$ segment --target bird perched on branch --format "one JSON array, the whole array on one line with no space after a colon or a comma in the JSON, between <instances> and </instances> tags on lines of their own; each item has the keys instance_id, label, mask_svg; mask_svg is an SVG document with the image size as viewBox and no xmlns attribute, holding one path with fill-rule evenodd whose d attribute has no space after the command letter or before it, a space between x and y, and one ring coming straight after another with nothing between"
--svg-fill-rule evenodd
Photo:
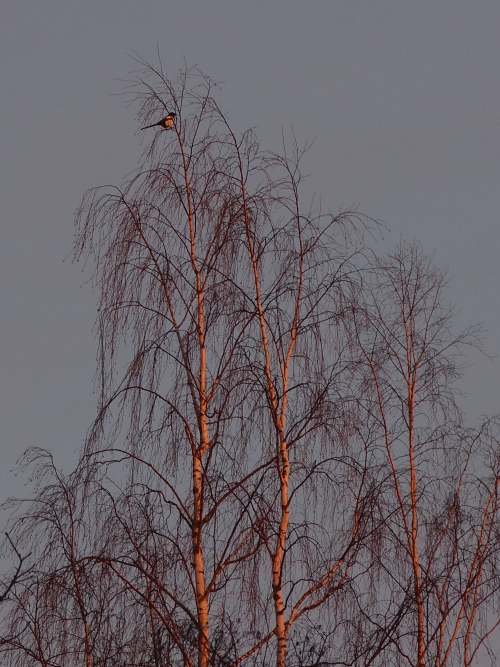
<instances>
[{"instance_id":1,"label":"bird perched on branch","mask_svg":"<svg viewBox=\"0 0 500 667\"><path fill-rule=\"evenodd\" d=\"M159 126L165 129L170 129L174 125L175 121L176 113L170 112L163 119L158 122L148 126L139 129L142 130L157 126Z\"/></svg>"}]
</instances>

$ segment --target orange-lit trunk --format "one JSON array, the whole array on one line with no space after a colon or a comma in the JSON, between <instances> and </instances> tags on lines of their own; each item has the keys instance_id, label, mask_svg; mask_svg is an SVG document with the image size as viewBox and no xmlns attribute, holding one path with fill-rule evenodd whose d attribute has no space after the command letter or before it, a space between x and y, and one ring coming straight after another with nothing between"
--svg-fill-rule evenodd
<instances>
[{"instance_id":1,"label":"orange-lit trunk","mask_svg":"<svg viewBox=\"0 0 500 667\"><path fill-rule=\"evenodd\" d=\"M210 657L208 611L208 598L206 589L205 578L202 539L203 517L203 496L202 459L210 445L207 424L206 355L204 321L204 297L201 273L197 265L195 246L195 234L188 166L181 137L180 130L176 129L183 160L190 242L191 266L196 278L197 304L197 329L199 349L199 363L198 392L195 391L190 368L186 367L187 381L191 388L194 409L197 417L200 441L197 448L192 450L193 517L191 531L194 574L199 637L198 642L198 667L208 667Z\"/></svg>"},{"instance_id":2,"label":"orange-lit trunk","mask_svg":"<svg viewBox=\"0 0 500 667\"><path fill-rule=\"evenodd\" d=\"M92 667L90 632L83 600L80 584L80 578L74 558L73 543L71 546L71 564L75 586L78 606L79 608L82 621L84 627L85 639L85 645L86 667Z\"/></svg>"},{"instance_id":3,"label":"orange-lit trunk","mask_svg":"<svg viewBox=\"0 0 500 667\"><path fill-rule=\"evenodd\" d=\"M280 480L281 518L277 544L275 552L272 559L272 576L273 594L276 623L277 647L277 658L276 663L277 667L285 667L287 630L285 622L281 575L282 564L289 520L288 488L289 480L289 463L287 445L283 436L280 451L280 459L278 461Z\"/></svg>"},{"instance_id":4,"label":"orange-lit trunk","mask_svg":"<svg viewBox=\"0 0 500 667\"><path fill-rule=\"evenodd\" d=\"M414 588L415 600L417 607L418 622L417 633L417 645L418 649L417 667L424 667L425 642L424 641L424 609L421 590L418 542L417 486L416 474L414 458L414 396L410 392L409 405L409 450L411 482L412 526L411 524L411 552L414 581Z\"/></svg>"},{"instance_id":5,"label":"orange-lit trunk","mask_svg":"<svg viewBox=\"0 0 500 667\"><path fill-rule=\"evenodd\" d=\"M424 607L422 598L418 542L418 515L417 504L418 500L416 471L414 453L415 390L417 375L417 366L415 362L413 330L414 322L410 315L409 324L405 323L406 334L408 413L408 436L409 456L411 483L410 487L411 499L411 533L409 537L413 570L415 603L417 607L417 660L416 667L424 667L425 646L424 625ZM403 305L403 318L405 313Z\"/></svg>"},{"instance_id":6,"label":"orange-lit trunk","mask_svg":"<svg viewBox=\"0 0 500 667\"><path fill-rule=\"evenodd\" d=\"M195 576L196 601L199 626L199 656L198 663L199 667L208 667L209 661L208 607L208 602L206 593L204 567L202 544L202 519L203 513L202 490L201 467L201 457L195 456L193 460L193 487L194 507L192 531L192 538L193 560Z\"/></svg>"}]
</instances>

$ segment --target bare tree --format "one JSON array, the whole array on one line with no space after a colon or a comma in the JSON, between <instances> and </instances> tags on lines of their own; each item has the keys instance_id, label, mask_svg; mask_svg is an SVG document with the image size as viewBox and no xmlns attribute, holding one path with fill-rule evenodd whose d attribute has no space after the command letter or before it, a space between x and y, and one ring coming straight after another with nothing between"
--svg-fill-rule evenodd
<instances>
[{"instance_id":1,"label":"bare tree","mask_svg":"<svg viewBox=\"0 0 500 667\"><path fill-rule=\"evenodd\" d=\"M500 584L497 565L499 544L497 527L499 485L498 433L494 423L487 422L478 430L466 428L456 400L456 380L461 376L461 357L465 346L478 345L480 330L475 327L455 336L452 329L452 312L444 300L445 272L435 267L416 244L401 244L396 251L373 263L371 283L365 287L355 313L354 329L361 355L360 363L366 372L363 402L370 424L378 424L380 460L386 467L386 478L378 496L376 509L383 527L369 551L376 564L376 594L367 586L360 596L361 611L368 625L366 652L361 664L386 664L389 653L396 664L443 666L450 663L469 665L498 623L496 611Z\"/></svg>"},{"instance_id":2,"label":"bare tree","mask_svg":"<svg viewBox=\"0 0 500 667\"><path fill-rule=\"evenodd\" d=\"M248 290L256 316L257 332L252 338L251 371L255 377L257 394L254 407L263 415L262 426L270 457L275 452L274 463L265 478L267 494L263 500L265 521L260 532L269 560L277 644L277 666L285 666L287 638L295 622L324 603L348 581L359 543L368 525L365 508L370 494L368 452L358 438L356 402L351 392L352 362L349 340L342 325L348 296L353 284L359 284L359 267L354 260L357 251L353 236L359 233L352 214L334 216L302 211L299 195L302 178L299 152L296 147L292 155L269 156L268 165L279 168L285 175L271 194L281 213L279 218L266 213L257 234L260 213L246 192L247 175L244 170L237 139L231 134L239 159L239 172L248 258L251 280Z\"/></svg>"},{"instance_id":3,"label":"bare tree","mask_svg":"<svg viewBox=\"0 0 500 667\"><path fill-rule=\"evenodd\" d=\"M68 590L74 613L58 603L58 612L70 619L74 656L84 652L87 667L104 662L100 632L111 624L93 604L103 596L93 582L98 575L120 598L119 608L139 607L147 612L149 640L142 635L155 665L163 664L167 643L170 664L237 664L275 648L277 665L284 666L287 637L293 624L317 609L345 586L366 524L367 453L354 428L355 411L350 408L350 350L341 324L351 283L358 279L357 246L362 226L354 213L333 215L299 207L300 151L295 144L291 155L278 156L262 152L252 130L238 138L212 96L213 82L197 72L184 72L174 83L147 65L130 88L142 125L168 110L177 113L172 130L155 134L138 171L123 188L98 188L87 193L78 214L77 257L90 257L95 266L94 283L101 294L98 320L100 409L76 473L68 481L56 475L31 508L31 531L56 530L45 537L46 544L61 543L62 566L52 552L41 555L52 578L47 592ZM69 623L59 616L51 624L58 626L57 643L69 641ZM38 582L25 588L30 602L40 597ZM236 617L246 619L245 631L237 631ZM27 532L18 526L18 535L27 540ZM124 345L133 351L127 359Z\"/></svg>"},{"instance_id":4,"label":"bare tree","mask_svg":"<svg viewBox=\"0 0 500 667\"><path fill-rule=\"evenodd\" d=\"M75 472L62 476L47 452L29 451L25 464L35 466L35 498L15 502L10 534L20 554L32 551L29 569L12 582L4 623L10 638L0 650L7 665L111 667L235 667L240 664L290 666L471 664L497 625L490 612L498 610L497 544L498 441L493 420L476 431L465 428L453 386L460 373L460 350L477 339L477 329L454 337L442 294L444 277L415 246L404 245L380 261L362 250L368 222L354 212L331 213L302 200L302 150L295 140L278 155L261 150L254 131L236 134L214 98L215 83L196 70L184 71L174 80L142 61L126 93L142 127L171 112L176 116L167 129L152 130L138 169L122 187L100 187L87 192L78 213L75 257L92 263L94 288L99 291L98 413Z\"/></svg>"},{"instance_id":5,"label":"bare tree","mask_svg":"<svg viewBox=\"0 0 500 667\"><path fill-rule=\"evenodd\" d=\"M116 587L99 564L82 562L82 550L91 548L102 526L87 513L88 506L82 503L72 476L64 478L54 465L51 455L39 450L30 450L24 464L38 461L34 481L38 492L34 500L30 500L14 528L17 543L32 545L32 565L19 578L11 593L11 610L8 616L8 629L10 637L5 643L5 657L15 664L38 665L95 664L91 657L97 652L102 653L113 649L105 644L120 627L113 598L116 594ZM10 504L17 506L23 502L13 500Z\"/></svg>"}]
</instances>

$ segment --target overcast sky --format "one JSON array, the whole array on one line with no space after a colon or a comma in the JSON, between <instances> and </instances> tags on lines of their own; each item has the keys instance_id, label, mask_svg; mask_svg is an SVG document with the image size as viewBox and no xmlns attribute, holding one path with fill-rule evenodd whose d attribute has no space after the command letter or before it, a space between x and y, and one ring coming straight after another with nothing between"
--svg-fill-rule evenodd
<instances>
[{"instance_id":1,"label":"overcast sky","mask_svg":"<svg viewBox=\"0 0 500 667\"><path fill-rule=\"evenodd\" d=\"M293 127L299 139L317 139L306 160L312 186L331 208L356 205L365 213L389 223L388 242L419 239L438 264L450 266L449 298L458 305L457 327L482 321L488 330L484 346L492 355L500 353L500 188L500 2L496 0L365 0L256 1L76 0L1 0L0 43L0 164L0 318L0 499L24 493L25 478L11 473L18 456L30 445L52 449L62 467L69 469L95 415L96 396L91 392L97 346L92 332L96 297L83 284L89 275L66 259L72 248L74 212L88 186L120 182L136 165L142 149L133 111L117 94L135 63L126 55L134 51L154 63L157 45L166 69L174 75L186 60L224 84L220 100L238 131L254 125L265 146L277 147L282 128ZM474 354L463 384L464 404L473 423L481 414L499 413L500 363Z\"/></svg>"}]
</instances>

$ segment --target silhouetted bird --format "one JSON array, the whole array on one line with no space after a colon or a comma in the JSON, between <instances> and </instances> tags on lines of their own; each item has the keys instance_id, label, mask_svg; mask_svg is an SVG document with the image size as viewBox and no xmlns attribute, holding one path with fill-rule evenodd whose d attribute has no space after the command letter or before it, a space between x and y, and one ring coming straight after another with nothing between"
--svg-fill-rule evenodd
<instances>
[{"instance_id":1,"label":"silhouetted bird","mask_svg":"<svg viewBox=\"0 0 500 667\"><path fill-rule=\"evenodd\" d=\"M139 129L142 130L157 126L159 126L165 129L169 129L173 126L175 121L176 113L170 112L167 116L158 122L148 126Z\"/></svg>"}]
</instances>

